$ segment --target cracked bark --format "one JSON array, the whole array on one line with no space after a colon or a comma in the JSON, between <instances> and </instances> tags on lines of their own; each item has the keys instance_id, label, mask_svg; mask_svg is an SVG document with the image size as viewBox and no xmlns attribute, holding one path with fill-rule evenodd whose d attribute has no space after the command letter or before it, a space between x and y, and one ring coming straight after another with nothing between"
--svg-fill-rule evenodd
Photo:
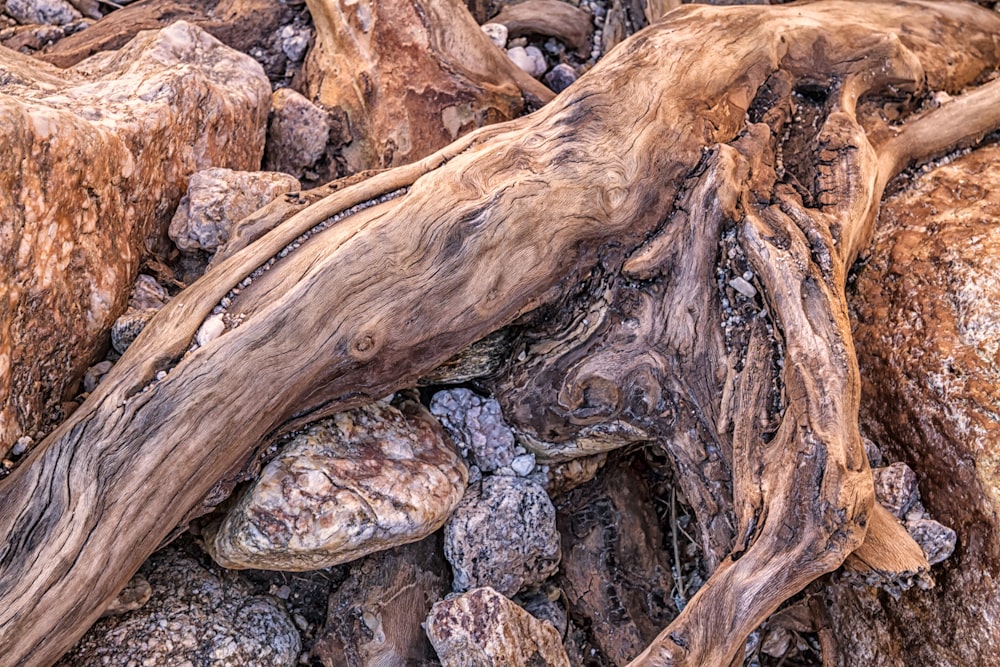
<instances>
[{"instance_id":1,"label":"cracked bark","mask_svg":"<svg viewBox=\"0 0 1000 667\"><path fill-rule=\"evenodd\" d=\"M865 4L833 1L777 7L685 7L623 44L576 84L531 116L479 130L423 160L334 191L227 258L158 314L88 401L0 486L0 652L4 665L49 664L83 632L158 543L207 492L270 435L414 384L459 351L502 328L516 333L510 362L489 380L523 440L554 460L639 441L656 442L672 457L685 495L694 508L712 577L634 665L726 665L739 656L747 633L811 580L844 564L892 576L926 567L918 547L874 506L871 476L857 430L859 379L843 294L846 271L870 238L886 182L912 162L971 143L1000 125L1000 81L985 82L1000 61L1000 16L972 5L912 2ZM216 303L241 283L230 312L242 322L202 348L189 349L193 336ZM245 278L315 225L364 202L371 205L319 230L247 285ZM756 294L740 298L727 287L732 270L752 270ZM919 111L928 91L972 89L937 110ZM723 296L747 316L724 327Z\"/></svg>"}]
</instances>

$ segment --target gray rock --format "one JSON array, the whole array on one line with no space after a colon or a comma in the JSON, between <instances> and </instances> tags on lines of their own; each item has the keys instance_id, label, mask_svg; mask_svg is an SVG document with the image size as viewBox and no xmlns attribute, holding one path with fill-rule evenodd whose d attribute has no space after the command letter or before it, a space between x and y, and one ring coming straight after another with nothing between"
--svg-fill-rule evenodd
<instances>
[{"instance_id":1,"label":"gray rock","mask_svg":"<svg viewBox=\"0 0 1000 667\"><path fill-rule=\"evenodd\" d=\"M234 578L222 579L179 551L169 547L153 556L142 570L153 592L147 601L140 609L100 620L59 663L59 667L130 667L138 665L265 665L272 667L290 667L297 662L301 644L299 634L287 613L276 599L264 596L250 596L246 585Z\"/></svg>"},{"instance_id":2,"label":"gray rock","mask_svg":"<svg viewBox=\"0 0 1000 667\"><path fill-rule=\"evenodd\" d=\"M279 35L282 51L288 59L294 63L302 61L305 55L312 37L312 30L306 26L298 27L290 25L286 25L282 29Z\"/></svg>"},{"instance_id":3,"label":"gray rock","mask_svg":"<svg viewBox=\"0 0 1000 667\"><path fill-rule=\"evenodd\" d=\"M82 14L65 0L7 0L5 5L6 13L23 25L35 24L64 25L82 19Z\"/></svg>"},{"instance_id":4,"label":"gray rock","mask_svg":"<svg viewBox=\"0 0 1000 667\"><path fill-rule=\"evenodd\" d=\"M301 94L289 88L281 88L273 93L271 102L272 108L269 124L263 165L265 169L288 173L302 179L308 171L312 170L325 154L330 136L330 126L327 112L314 104Z\"/></svg>"},{"instance_id":5,"label":"gray rock","mask_svg":"<svg viewBox=\"0 0 1000 667\"><path fill-rule=\"evenodd\" d=\"M444 667L534 667L544 665L550 667L569 667L569 661L559 635L551 623L539 620L493 589L486 587L435 603L425 623L425 630Z\"/></svg>"},{"instance_id":6,"label":"gray rock","mask_svg":"<svg viewBox=\"0 0 1000 667\"><path fill-rule=\"evenodd\" d=\"M875 493L877 501L898 518L902 519L906 516L910 509L920 498L916 475L905 463L897 462L885 467L874 468L872 472L875 486Z\"/></svg>"},{"instance_id":7,"label":"gray rock","mask_svg":"<svg viewBox=\"0 0 1000 667\"><path fill-rule=\"evenodd\" d=\"M546 84L555 92L561 92L574 83L577 79L577 75L574 69L569 65L564 63L560 63L552 68L544 77Z\"/></svg>"},{"instance_id":8,"label":"gray rock","mask_svg":"<svg viewBox=\"0 0 1000 667\"><path fill-rule=\"evenodd\" d=\"M217 528L209 528L205 542L213 558L224 567L297 571L317 569L354 560L371 553L418 540L439 529L463 495L467 477L466 467L436 421L418 402L404 398L391 405L375 403L339 414L310 426L297 436L264 469L256 483L242 497Z\"/></svg>"},{"instance_id":9,"label":"gray rock","mask_svg":"<svg viewBox=\"0 0 1000 667\"><path fill-rule=\"evenodd\" d=\"M230 230L234 224L282 194L300 189L300 184L292 175L276 172L242 172L219 168L212 168L195 173L190 179L187 192L182 199L167 231L170 237L181 250L190 252L200 250L211 253L228 240Z\"/></svg>"},{"instance_id":10,"label":"gray rock","mask_svg":"<svg viewBox=\"0 0 1000 667\"><path fill-rule=\"evenodd\" d=\"M557 571L560 558L560 540L556 525L555 509L542 487L523 478L512 476L492 476L483 478L479 485L469 487L465 496L445 526L445 556L452 566L454 576L453 587L457 592L488 585L506 595L513 595L526 586L539 584Z\"/></svg>"},{"instance_id":11,"label":"gray rock","mask_svg":"<svg viewBox=\"0 0 1000 667\"><path fill-rule=\"evenodd\" d=\"M913 538L922 548L929 564L933 565L948 559L954 551L957 540L955 531L932 519L926 518L913 520L909 520L905 522L906 529Z\"/></svg>"},{"instance_id":12,"label":"gray rock","mask_svg":"<svg viewBox=\"0 0 1000 667\"><path fill-rule=\"evenodd\" d=\"M445 428L471 462L485 472L492 472L513 462L516 456L514 435L505 422L498 402L491 398L484 398L467 389L459 388L441 391L434 395L430 404L431 413L440 419Z\"/></svg>"},{"instance_id":13,"label":"gray rock","mask_svg":"<svg viewBox=\"0 0 1000 667\"><path fill-rule=\"evenodd\" d=\"M148 309L158 309L163 307L169 299L169 295L166 289L155 280L152 276L145 274L140 274L137 278L129 297L128 306L129 308L141 310Z\"/></svg>"}]
</instances>

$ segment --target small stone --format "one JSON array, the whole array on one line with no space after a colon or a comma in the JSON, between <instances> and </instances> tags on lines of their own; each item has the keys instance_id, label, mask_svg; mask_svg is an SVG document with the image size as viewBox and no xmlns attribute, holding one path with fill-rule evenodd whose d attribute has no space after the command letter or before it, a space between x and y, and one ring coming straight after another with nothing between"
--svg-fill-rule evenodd
<instances>
[{"instance_id":1,"label":"small stone","mask_svg":"<svg viewBox=\"0 0 1000 667\"><path fill-rule=\"evenodd\" d=\"M783 658L788 652L790 646L793 639L792 635L786 628L780 627L775 627L768 630L760 646L760 650L767 655L776 658Z\"/></svg>"},{"instance_id":2,"label":"small stone","mask_svg":"<svg viewBox=\"0 0 1000 667\"><path fill-rule=\"evenodd\" d=\"M243 172L220 168L212 168L195 173L190 179L187 192L183 197L170 223L168 234L179 249L189 252L198 251L213 252L228 240L230 230L234 224L282 194L300 189L299 181L293 175L277 172Z\"/></svg>"},{"instance_id":3,"label":"small stone","mask_svg":"<svg viewBox=\"0 0 1000 667\"><path fill-rule=\"evenodd\" d=\"M467 469L438 424L417 401L401 397L390 407L376 402L310 425L286 445L280 454L266 466L259 477L205 541L212 558L225 567L302 571L322 568L354 560L371 553L421 539L439 529L463 495Z\"/></svg>"},{"instance_id":4,"label":"small stone","mask_svg":"<svg viewBox=\"0 0 1000 667\"><path fill-rule=\"evenodd\" d=\"M441 391L435 394L430 403L430 411L438 418L459 447L469 451L471 462L484 472L490 472L511 464L515 457L513 432L504 420L499 403L495 399L482 397L467 389L461 388Z\"/></svg>"},{"instance_id":5,"label":"small stone","mask_svg":"<svg viewBox=\"0 0 1000 667\"><path fill-rule=\"evenodd\" d=\"M897 517L901 519L905 517L911 508L920 498L916 475L905 463L897 462L886 467L876 468L872 471L875 487L875 493L877 501Z\"/></svg>"},{"instance_id":6,"label":"small stone","mask_svg":"<svg viewBox=\"0 0 1000 667\"><path fill-rule=\"evenodd\" d=\"M103 361L88 368L84 376L84 388L87 393L93 392L98 385L102 377L110 371L113 365L111 361Z\"/></svg>"},{"instance_id":7,"label":"small stone","mask_svg":"<svg viewBox=\"0 0 1000 667\"><path fill-rule=\"evenodd\" d=\"M433 607L425 623L425 629L443 667L530 667L541 665L552 667L569 667L570 663L558 633L551 623L539 620L493 589L488 587L476 589L465 594L437 602Z\"/></svg>"},{"instance_id":8,"label":"small stone","mask_svg":"<svg viewBox=\"0 0 1000 667\"><path fill-rule=\"evenodd\" d=\"M138 336L158 310L152 309L139 310L130 309L113 323L110 334L113 349L119 354L123 354Z\"/></svg>"},{"instance_id":9,"label":"small stone","mask_svg":"<svg viewBox=\"0 0 1000 667\"><path fill-rule=\"evenodd\" d=\"M542 75L548 67L545 57L541 50L535 46L528 45L525 49L525 53L534 62L534 72L533 76L537 77Z\"/></svg>"},{"instance_id":10,"label":"small stone","mask_svg":"<svg viewBox=\"0 0 1000 667\"><path fill-rule=\"evenodd\" d=\"M279 35L281 42L281 48L286 57L294 63L302 62L312 37L312 32L309 28L286 25L282 29Z\"/></svg>"},{"instance_id":11,"label":"small stone","mask_svg":"<svg viewBox=\"0 0 1000 667\"><path fill-rule=\"evenodd\" d=\"M557 571L560 558L560 538L556 528L555 509L542 487L523 478L512 476L490 476L483 479L479 485L469 487L464 497L445 526L444 556L451 563L454 575L453 590L460 591L489 585L505 595L513 595L526 586L539 584Z\"/></svg>"},{"instance_id":12,"label":"small stone","mask_svg":"<svg viewBox=\"0 0 1000 667\"><path fill-rule=\"evenodd\" d=\"M65 0L7 0L5 8L7 14L23 25L36 24L63 25L82 19L82 14Z\"/></svg>"},{"instance_id":13,"label":"small stone","mask_svg":"<svg viewBox=\"0 0 1000 667\"><path fill-rule=\"evenodd\" d=\"M869 463L872 468L882 466L883 462L883 455L881 450L875 442L866 437L862 437L862 440Z\"/></svg>"},{"instance_id":14,"label":"small stone","mask_svg":"<svg viewBox=\"0 0 1000 667\"><path fill-rule=\"evenodd\" d=\"M511 462L510 467L516 474L523 477L528 475L535 469L535 458L533 454L523 454L525 455L518 456Z\"/></svg>"},{"instance_id":15,"label":"small stone","mask_svg":"<svg viewBox=\"0 0 1000 667\"><path fill-rule=\"evenodd\" d=\"M263 165L264 169L291 174L297 178L306 178L306 172L314 168L325 154L330 136L330 122L327 112L314 104L308 99L291 88L283 88L274 92L271 102L272 112L268 128Z\"/></svg>"},{"instance_id":16,"label":"small stone","mask_svg":"<svg viewBox=\"0 0 1000 667\"><path fill-rule=\"evenodd\" d=\"M574 69L569 65L565 63L560 63L554 67L546 74L544 79L549 88L556 92L561 92L574 83L577 79L577 75Z\"/></svg>"},{"instance_id":17,"label":"small stone","mask_svg":"<svg viewBox=\"0 0 1000 667\"><path fill-rule=\"evenodd\" d=\"M201 347L206 345L220 336L225 330L225 324L221 315L212 315L206 319L196 334L196 343Z\"/></svg>"},{"instance_id":18,"label":"small stone","mask_svg":"<svg viewBox=\"0 0 1000 667\"><path fill-rule=\"evenodd\" d=\"M527 53L524 47L516 46L507 50L507 56L512 61L521 69L530 75L536 77L540 75L544 72L544 67L539 71L536 60Z\"/></svg>"},{"instance_id":19,"label":"small stone","mask_svg":"<svg viewBox=\"0 0 1000 667\"><path fill-rule=\"evenodd\" d=\"M22 455L34 444L34 440L29 436L22 436L14 444L10 452L12 456L18 457Z\"/></svg>"},{"instance_id":20,"label":"small stone","mask_svg":"<svg viewBox=\"0 0 1000 667\"><path fill-rule=\"evenodd\" d=\"M505 25L497 23L487 23L480 26L483 31L497 47L502 49L506 47L508 36L508 29Z\"/></svg>"},{"instance_id":21,"label":"small stone","mask_svg":"<svg viewBox=\"0 0 1000 667\"><path fill-rule=\"evenodd\" d=\"M563 597L561 590L556 587L549 587L548 590L534 589L517 596L514 600L518 605L537 619L551 623L557 631L560 637L565 637L568 625L568 619L566 610L560 601Z\"/></svg>"},{"instance_id":22,"label":"small stone","mask_svg":"<svg viewBox=\"0 0 1000 667\"><path fill-rule=\"evenodd\" d=\"M129 308L138 310L155 309L162 308L170 298L166 289L156 281L155 277L145 274L140 274L132 288L128 303Z\"/></svg>"},{"instance_id":23,"label":"small stone","mask_svg":"<svg viewBox=\"0 0 1000 667\"><path fill-rule=\"evenodd\" d=\"M747 298L753 298L756 294L756 290L752 284L751 284L741 276L738 276L729 281L729 286Z\"/></svg>"},{"instance_id":24,"label":"small stone","mask_svg":"<svg viewBox=\"0 0 1000 667\"><path fill-rule=\"evenodd\" d=\"M957 537L955 531L931 519L918 519L905 522L905 526L910 535L922 548L929 564L933 565L941 562L950 557L956 547Z\"/></svg>"}]
</instances>

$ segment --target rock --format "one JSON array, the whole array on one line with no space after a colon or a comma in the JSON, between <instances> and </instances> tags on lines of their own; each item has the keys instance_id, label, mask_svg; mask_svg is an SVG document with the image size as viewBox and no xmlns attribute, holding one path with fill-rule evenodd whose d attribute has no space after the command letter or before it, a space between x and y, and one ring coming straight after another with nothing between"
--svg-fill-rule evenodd
<instances>
[{"instance_id":1,"label":"rock","mask_svg":"<svg viewBox=\"0 0 1000 667\"><path fill-rule=\"evenodd\" d=\"M312 29L302 26L298 27L291 25L286 25L281 30L279 34L281 41L281 48L286 57L294 63L302 62L312 38Z\"/></svg>"},{"instance_id":2,"label":"rock","mask_svg":"<svg viewBox=\"0 0 1000 667\"><path fill-rule=\"evenodd\" d=\"M560 63L547 72L544 78L547 85L555 92L562 92L576 81L577 75L574 69L569 65L565 63Z\"/></svg>"},{"instance_id":3,"label":"rock","mask_svg":"<svg viewBox=\"0 0 1000 667\"><path fill-rule=\"evenodd\" d=\"M86 370L83 381L85 391L89 393L94 391L100 381L111 369L114 364L110 361L107 360L97 363Z\"/></svg>"},{"instance_id":4,"label":"rock","mask_svg":"<svg viewBox=\"0 0 1000 667\"><path fill-rule=\"evenodd\" d=\"M265 467L258 480L227 514L221 525L205 536L208 550L217 562L229 568L257 568L294 571L316 569L354 560L368 554L418 540L439 529L463 495L466 481L466 467L435 420L415 401L404 397L391 406L377 402L313 424L290 441L276 458Z\"/></svg>"},{"instance_id":5,"label":"rock","mask_svg":"<svg viewBox=\"0 0 1000 667\"><path fill-rule=\"evenodd\" d=\"M448 566L441 553L441 541L439 532L421 541L368 556L353 566L347 580L330 595L326 625L313 651L325 667L366 667L376 665L429 665L435 663L435 653L421 627L434 602L442 598L450 590Z\"/></svg>"},{"instance_id":6,"label":"rock","mask_svg":"<svg viewBox=\"0 0 1000 667\"><path fill-rule=\"evenodd\" d=\"M65 71L6 50L0 51L0 112L7 128L0 138L0 174L18 174L16 185L0 188L0 208L4 232L0 237L0 257L7 258L0 290L0 388L0 451L25 433L49 428L56 408L105 345L111 325L124 309L143 254L167 250L166 227L191 173L210 167L256 168L262 155L269 85L258 64L190 25L180 21L160 31L142 33L119 51L99 54Z\"/></svg>"},{"instance_id":7,"label":"rock","mask_svg":"<svg viewBox=\"0 0 1000 667\"><path fill-rule=\"evenodd\" d=\"M907 531L922 548L928 561L932 565L942 562L951 556L956 546L957 538L955 531L932 519L924 518L907 520L905 524Z\"/></svg>"},{"instance_id":8,"label":"rock","mask_svg":"<svg viewBox=\"0 0 1000 667\"><path fill-rule=\"evenodd\" d=\"M483 31L497 47L503 49L506 47L508 35L508 30L506 26L498 23L487 23L480 26Z\"/></svg>"},{"instance_id":9,"label":"rock","mask_svg":"<svg viewBox=\"0 0 1000 667\"><path fill-rule=\"evenodd\" d=\"M525 587L539 584L557 571L560 557L559 535L556 529L555 509L542 487L523 478L511 476L485 476L478 485L470 486L454 513L445 525L444 552L454 571L453 589L458 591L489 585L504 595L513 595Z\"/></svg>"},{"instance_id":10,"label":"rock","mask_svg":"<svg viewBox=\"0 0 1000 667\"><path fill-rule=\"evenodd\" d=\"M1000 655L1000 625L991 620L1000 617L1000 445L1000 426L991 407L1000 404L1000 285L995 262L1000 250L1000 146L992 144L930 169L907 188L886 199L880 213L879 230L865 267L859 272L851 299L862 382L861 419L863 430L879 444L889 459L904 461L919 478L923 504L934 518L955 530L957 542L951 559L931 571L937 583L932 590L904 594L898 598L843 586L830 587L827 597L831 628L841 651L832 659L845 666L935 665L941 667L982 664L985 656Z\"/></svg>"},{"instance_id":11,"label":"rock","mask_svg":"<svg viewBox=\"0 0 1000 667\"><path fill-rule=\"evenodd\" d=\"M169 227L169 236L183 252L203 251L211 253L228 240L230 230L234 224L282 194L300 189L299 181L291 175L277 172L241 172L220 168L213 168L191 175L187 191L180 203Z\"/></svg>"},{"instance_id":12,"label":"rock","mask_svg":"<svg viewBox=\"0 0 1000 667\"><path fill-rule=\"evenodd\" d=\"M140 609L98 621L72 650L58 663L58 667L129 667L141 665L266 665L270 667L290 667L297 663L301 644L295 625L277 600L266 596L250 596L247 585L232 577L222 579L176 549L168 548L153 556L141 570L153 592L149 599Z\"/></svg>"},{"instance_id":13,"label":"rock","mask_svg":"<svg viewBox=\"0 0 1000 667\"><path fill-rule=\"evenodd\" d=\"M543 63L540 67L537 58L527 52L526 48L518 46L507 49L507 57L521 69L530 75L534 77L540 76L545 71L544 60L544 56L542 59Z\"/></svg>"},{"instance_id":14,"label":"rock","mask_svg":"<svg viewBox=\"0 0 1000 667\"><path fill-rule=\"evenodd\" d=\"M5 5L6 13L22 24L38 24L63 25L82 19L82 14L66 0L7 0Z\"/></svg>"},{"instance_id":15,"label":"rock","mask_svg":"<svg viewBox=\"0 0 1000 667\"><path fill-rule=\"evenodd\" d=\"M576 641L586 643L608 665L624 665L639 654L678 613L670 597L675 587L665 541L656 512L653 495L638 469L639 462L619 457L592 481L574 490L559 500L557 519L563 546L563 557L557 581L566 596L569 615L585 636Z\"/></svg>"},{"instance_id":16,"label":"rock","mask_svg":"<svg viewBox=\"0 0 1000 667\"><path fill-rule=\"evenodd\" d=\"M137 278L129 297L128 306L131 309L143 310L148 309L156 310L163 307L170 298L166 289L151 276L146 274L140 274Z\"/></svg>"},{"instance_id":17,"label":"rock","mask_svg":"<svg viewBox=\"0 0 1000 667\"><path fill-rule=\"evenodd\" d=\"M569 667L569 662L557 631L550 623L538 620L492 588L485 587L436 603L426 621L425 630L444 667L532 667L544 665L548 667Z\"/></svg>"},{"instance_id":18,"label":"rock","mask_svg":"<svg viewBox=\"0 0 1000 667\"><path fill-rule=\"evenodd\" d=\"M530 453L517 456L510 464L510 467L514 473L523 477L530 475L535 468L535 455Z\"/></svg>"},{"instance_id":19,"label":"rock","mask_svg":"<svg viewBox=\"0 0 1000 667\"><path fill-rule=\"evenodd\" d=\"M139 609L147 603L152 596L152 588L147 579L141 574L134 575L122 590L117 594L112 602L102 613L100 617L116 616Z\"/></svg>"},{"instance_id":20,"label":"rock","mask_svg":"<svg viewBox=\"0 0 1000 667\"><path fill-rule=\"evenodd\" d=\"M330 125L327 112L315 105L302 95L291 88L282 88L274 92L271 103L272 109L268 129L264 160L264 169L288 173L301 180L309 170L313 170L324 156L330 136Z\"/></svg>"},{"instance_id":21,"label":"rock","mask_svg":"<svg viewBox=\"0 0 1000 667\"><path fill-rule=\"evenodd\" d=\"M885 467L873 468L872 472L875 486L876 500L898 518L903 519L914 505L920 500L919 490L915 473L905 463L897 462Z\"/></svg>"},{"instance_id":22,"label":"rock","mask_svg":"<svg viewBox=\"0 0 1000 667\"><path fill-rule=\"evenodd\" d=\"M430 411L437 417L454 440L471 462L484 472L491 472L511 464L516 457L514 435L505 422L498 402L491 398L484 398L465 388L437 391L430 403Z\"/></svg>"},{"instance_id":23,"label":"rock","mask_svg":"<svg viewBox=\"0 0 1000 667\"><path fill-rule=\"evenodd\" d=\"M131 308L113 322L110 334L112 347L117 354L123 354L141 332L147 323L154 317L158 309L144 309L140 310Z\"/></svg>"}]
</instances>

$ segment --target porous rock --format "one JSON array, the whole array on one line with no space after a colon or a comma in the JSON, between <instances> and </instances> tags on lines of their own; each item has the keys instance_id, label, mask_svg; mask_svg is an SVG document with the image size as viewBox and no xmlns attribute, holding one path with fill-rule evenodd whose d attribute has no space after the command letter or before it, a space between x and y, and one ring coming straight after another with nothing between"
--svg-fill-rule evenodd
<instances>
[{"instance_id":1,"label":"porous rock","mask_svg":"<svg viewBox=\"0 0 1000 667\"><path fill-rule=\"evenodd\" d=\"M281 88L273 93L264 159L264 169L287 173L301 179L309 171L317 169L317 165L324 156L331 133L329 114L292 88Z\"/></svg>"},{"instance_id":2,"label":"porous rock","mask_svg":"<svg viewBox=\"0 0 1000 667\"><path fill-rule=\"evenodd\" d=\"M235 223L268 203L279 195L300 189L299 181L292 175L278 172L238 171L222 168L212 168L198 172L191 176L187 191L181 200L169 226L169 236L181 250L213 252L228 240L230 230Z\"/></svg>"},{"instance_id":3,"label":"porous rock","mask_svg":"<svg viewBox=\"0 0 1000 667\"><path fill-rule=\"evenodd\" d=\"M7 14L22 24L39 24L62 25L81 19L82 15L75 7L65 0L6 0L5 9Z\"/></svg>"},{"instance_id":4,"label":"porous rock","mask_svg":"<svg viewBox=\"0 0 1000 667\"><path fill-rule=\"evenodd\" d=\"M58 663L58 667L131 667L137 665L267 665L271 667L289 667L297 663L301 642L296 626L277 600L266 596L252 596L247 585L231 577L223 579L177 549L168 548L155 555L143 566L142 573L152 590L149 600L139 609L103 619L94 625L74 648Z\"/></svg>"},{"instance_id":5,"label":"porous rock","mask_svg":"<svg viewBox=\"0 0 1000 667\"><path fill-rule=\"evenodd\" d=\"M457 592L488 585L505 595L513 595L524 587L539 584L556 572L560 557L559 535L556 529L555 509L541 486L521 477L498 475L485 477L477 484L470 486L462 500L445 526L445 556L452 566L454 576L453 587Z\"/></svg>"},{"instance_id":6,"label":"porous rock","mask_svg":"<svg viewBox=\"0 0 1000 667\"><path fill-rule=\"evenodd\" d=\"M463 495L468 470L436 421L415 400L401 399L393 406L379 402L344 412L308 427L285 446L279 455L265 467L256 483L244 494L219 525L206 535L207 548L217 563L230 568L256 568L293 571L317 569L354 560L368 554L421 539L439 529Z\"/></svg>"},{"instance_id":7,"label":"porous rock","mask_svg":"<svg viewBox=\"0 0 1000 667\"><path fill-rule=\"evenodd\" d=\"M444 667L531 667L542 665L549 667L569 667L569 661L559 635L551 623L537 619L491 587L484 587L435 603L426 621L425 630Z\"/></svg>"},{"instance_id":8,"label":"porous rock","mask_svg":"<svg viewBox=\"0 0 1000 667\"><path fill-rule=\"evenodd\" d=\"M313 651L325 667L367 667L373 665L430 665L436 663L436 656L421 626L431 609L432 604L449 592L449 570L441 551L441 537L440 530L424 540L371 555L355 563L345 581L330 595L326 623Z\"/></svg>"},{"instance_id":9,"label":"porous rock","mask_svg":"<svg viewBox=\"0 0 1000 667\"><path fill-rule=\"evenodd\" d=\"M256 168L262 154L269 84L258 64L187 23L178 22L160 31L141 33L118 52L100 54L64 71L5 49L0 54L0 114L4 127L0 140L0 256L5 275L0 284L0 412L0 451L23 435L43 428L68 390L77 383L106 340L112 322L125 310L128 294L148 247L166 249L166 227L191 173L209 167Z\"/></svg>"},{"instance_id":10,"label":"porous rock","mask_svg":"<svg viewBox=\"0 0 1000 667\"><path fill-rule=\"evenodd\" d=\"M566 596L569 615L584 636L575 642L589 647L605 664L623 666L638 655L678 613L670 597L674 586L670 562L651 491L638 469L639 463L632 458L617 457L594 480L573 490L559 500L557 519L563 545L563 556L557 581Z\"/></svg>"},{"instance_id":11,"label":"porous rock","mask_svg":"<svg viewBox=\"0 0 1000 667\"><path fill-rule=\"evenodd\" d=\"M516 456L514 436L510 428L505 422L498 402L491 398L482 397L468 389L457 388L437 392L431 400L430 410L440 421L471 462L485 472L492 472L502 467L511 465Z\"/></svg>"},{"instance_id":12,"label":"porous rock","mask_svg":"<svg viewBox=\"0 0 1000 667\"><path fill-rule=\"evenodd\" d=\"M888 459L907 462L919 480L923 504L931 515L956 532L957 542L952 557L931 571L937 584L931 591L910 591L898 598L839 585L827 593L832 630L840 647L837 664L882 667L920 664L944 667L977 664L1000 651L1000 540L1000 425L991 406L1000 405L1000 278L995 257L1000 256L1000 146L994 144L945 162L886 200L880 214L880 228L865 267L859 272L852 301L862 386L861 420L864 430L881 446Z\"/></svg>"}]
</instances>

